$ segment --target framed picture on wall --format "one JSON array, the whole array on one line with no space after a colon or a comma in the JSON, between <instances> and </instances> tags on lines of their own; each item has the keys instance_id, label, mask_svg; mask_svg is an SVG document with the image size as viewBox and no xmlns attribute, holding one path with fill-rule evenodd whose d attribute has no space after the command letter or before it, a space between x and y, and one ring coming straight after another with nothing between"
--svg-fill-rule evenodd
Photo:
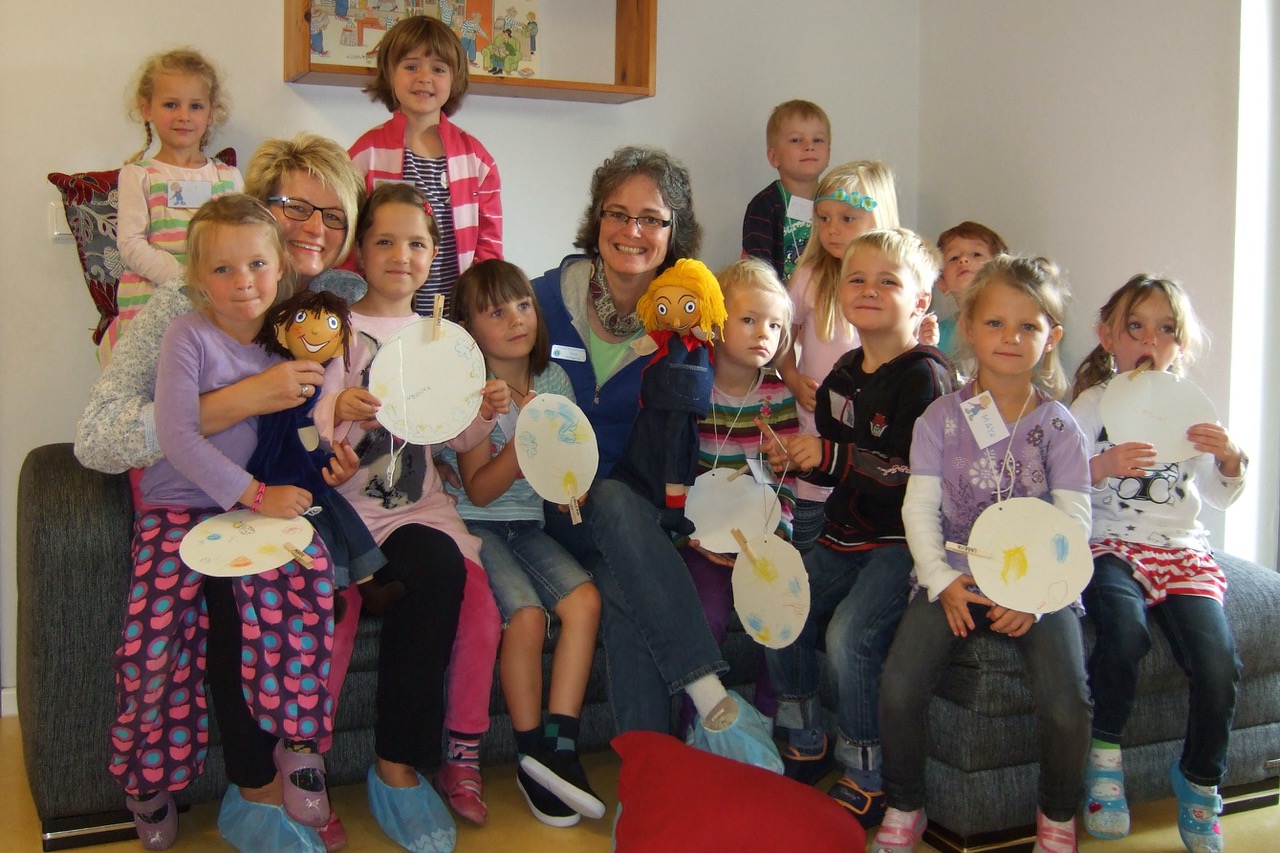
<instances>
[{"instance_id":1,"label":"framed picture on wall","mask_svg":"<svg viewBox=\"0 0 1280 853\"><path fill-rule=\"evenodd\" d=\"M539 0L310 0L310 53L313 62L349 68L373 68L379 41L395 23L409 16L428 16L442 21L458 35L472 76L481 79L485 76L531 79L540 77L539 50L543 43L539 19Z\"/></svg>"}]
</instances>

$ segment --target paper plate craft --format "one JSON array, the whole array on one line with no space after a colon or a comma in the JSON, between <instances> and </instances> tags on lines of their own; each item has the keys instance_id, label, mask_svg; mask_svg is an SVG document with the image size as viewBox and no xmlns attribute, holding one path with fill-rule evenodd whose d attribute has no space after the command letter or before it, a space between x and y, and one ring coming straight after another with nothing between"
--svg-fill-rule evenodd
<instances>
[{"instance_id":1,"label":"paper plate craft","mask_svg":"<svg viewBox=\"0 0 1280 853\"><path fill-rule=\"evenodd\" d=\"M369 378L369 391L382 402L376 418L394 436L410 443L423 445L440 443L454 438L471 424L479 410L486 373L483 355L470 335L460 326L448 320L426 318L408 325L382 343L372 362Z\"/></svg>"},{"instance_id":2,"label":"paper plate craft","mask_svg":"<svg viewBox=\"0 0 1280 853\"><path fill-rule=\"evenodd\" d=\"M520 412L516 424L516 452L521 471L533 490L545 500L558 504L568 504L575 524L581 519L577 511L578 498L590 488L598 468L599 454L596 436L584 412L569 398L556 394L538 394L528 401Z\"/></svg>"},{"instance_id":3,"label":"paper plate craft","mask_svg":"<svg viewBox=\"0 0 1280 853\"><path fill-rule=\"evenodd\" d=\"M981 513L972 527L967 545L947 544L948 549L968 554L970 571L984 595L1003 607L1029 613L1053 612L1075 601L1087 585L1093 573L1093 562L1086 533L1075 520L1048 502L1037 498L1016 497L991 505Z\"/></svg>"},{"instance_id":4,"label":"paper plate craft","mask_svg":"<svg viewBox=\"0 0 1280 853\"><path fill-rule=\"evenodd\" d=\"M781 517L781 506L774 489L757 481L750 473L738 474L732 468L718 468L698 475L687 496L686 515L695 525L694 537L707 550L718 553L737 553L738 547L732 533L735 528L743 532L748 539L776 531Z\"/></svg>"},{"instance_id":5,"label":"paper plate craft","mask_svg":"<svg viewBox=\"0 0 1280 853\"><path fill-rule=\"evenodd\" d=\"M193 527L182 540L178 551L182 561L193 570L210 577L236 577L259 574L281 566L301 555L309 561L303 550L310 544L314 535L314 527L304 518L285 519L264 516L249 510L237 510L211 517Z\"/></svg>"},{"instance_id":6,"label":"paper plate craft","mask_svg":"<svg viewBox=\"0 0 1280 853\"><path fill-rule=\"evenodd\" d=\"M739 552L731 575L735 608L747 633L760 644L775 649L787 647L798 637L808 617L810 606L810 587L801 555L790 543L771 533L748 538L736 530L735 549Z\"/></svg>"},{"instance_id":7,"label":"paper plate craft","mask_svg":"<svg viewBox=\"0 0 1280 853\"><path fill-rule=\"evenodd\" d=\"M1149 369L1118 375L1111 380L1103 394L1100 413L1110 441L1115 444L1138 441L1151 443L1155 447L1156 463L1165 464L1184 461L1199 454L1185 436L1188 428L1197 423L1212 423L1217 421L1217 414L1211 402L1199 387L1189 380L1169 372Z\"/></svg>"}]
</instances>

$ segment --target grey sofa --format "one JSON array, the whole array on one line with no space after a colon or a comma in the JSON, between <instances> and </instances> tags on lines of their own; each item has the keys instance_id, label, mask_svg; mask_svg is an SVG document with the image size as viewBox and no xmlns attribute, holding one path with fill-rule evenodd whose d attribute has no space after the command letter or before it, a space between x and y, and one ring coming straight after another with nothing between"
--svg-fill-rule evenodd
<instances>
[{"instance_id":1,"label":"grey sofa","mask_svg":"<svg viewBox=\"0 0 1280 853\"><path fill-rule=\"evenodd\" d=\"M48 851L134 836L118 790L107 774L107 730L113 718L114 691L111 656L118 640L127 585L132 511L126 477L99 474L79 466L68 443L35 448L25 460L19 483L17 549L19 603L18 698L28 778ZM1027 848L1026 829L1034 823L1034 726L1015 651L995 637L980 637L965 646L941 686L931 708L932 739L929 778L930 841L944 849L996 849L1005 844ZM1224 558L1231 585L1226 603L1245 667L1230 756L1229 797L1236 806L1276 803L1280 753L1280 647L1268 640L1280 605L1280 575L1251 563ZM1140 700L1125 744L1129 794L1135 801L1167 796L1165 774L1180 742L1185 710L1185 682L1161 636L1143 666ZM328 766L332 785L362 782L371 758L377 622L363 619L342 697ZM598 654L583 711L582 745L585 750L605 749L614 729L604 693L603 658ZM749 696L759 652L743 632L731 631L723 652L733 668L726 681ZM181 804L218 798L227 784L215 730L205 773L178 797ZM495 688L491 730L484 742L484 761L493 764L511 761L514 749L510 723Z\"/></svg>"}]
</instances>

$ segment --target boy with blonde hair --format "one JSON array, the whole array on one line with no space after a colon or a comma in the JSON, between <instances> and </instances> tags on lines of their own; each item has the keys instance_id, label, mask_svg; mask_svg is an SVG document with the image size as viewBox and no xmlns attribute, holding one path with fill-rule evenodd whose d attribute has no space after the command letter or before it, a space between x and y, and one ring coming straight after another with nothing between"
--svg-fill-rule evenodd
<instances>
[{"instance_id":1,"label":"boy with blonde hair","mask_svg":"<svg viewBox=\"0 0 1280 853\"><path fill-rule=\"evenodd\" d=\"M814 196L821 176L829 164L831 127L829 118L820 106L806 100L789 100L775 107L766 125L767 160L778 172L779 178L757 194L748 205L743 222L743 257L759 257L772 264L783 282L789 278L809 238Z\"/></svg>"},{"instance_id":2,"label":"boy with blonde hair","mask_svg":"<svg viewBox=\"0 0 1280 853\"><path fill-rule=\"evenodd\" d=\"M816 393L816 435L792 435L765 446L775 472L790 468L806 481L835 488L827 501L825 528L815 547L803 556L811 590L811 611L804 629L793 646L765 654L779 702L776 724L789 742L782 754L787 776L813 785L838 761L845 773L828 792L868 829L878 824L884 813L877 707L879 677L897 626L907 605L913 560L907 547L901 512L909 471L908 460L915 421L933 400L951 391L948 364L939 351L917 342L915 329L928 307L941 262L936 248L905 228L869 231L851 241L844 256L839 298L842 314L859 332L860 346L839 359ZM836 674L838 690L837 735L833 750L822 725L816 645L819 627L829 620L825 633L827 658Z\"/></svg>"}]
</instances>

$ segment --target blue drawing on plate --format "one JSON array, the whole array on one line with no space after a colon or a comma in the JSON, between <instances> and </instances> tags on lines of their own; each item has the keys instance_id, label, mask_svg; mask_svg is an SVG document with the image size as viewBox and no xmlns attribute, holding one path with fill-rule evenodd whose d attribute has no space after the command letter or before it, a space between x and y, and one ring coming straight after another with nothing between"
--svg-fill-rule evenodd
<instances>
[{"instance_id":1,"label":"blue drawing on plate","mask_svg":"<svg viewBox=\"0 0 1280 853\"><path fill-rule=\"evenodd\" d=\"M221 540L221 534L214 532L216 533L211 533L207 535L207 539L211 541Z\"/></svg>"},{"instance_id":2,"label":"blue drawing on plate","mask_svg":"<svg viewBox=\"0 0 1280 853\"><path fill-rule=\"evenodd\" d=\"M793 596L798 598L801 594L801 583L799 577L792 577L788 583L788 592Z\"/></svg>"},{"instance_id":3,"label":"blue drawing on plate","mask_svg":"<svg viewBox=\"0 0 1280 853\"><path fill-rule=\"evenodd\" d=\"M537 455L537 437L531 432L525 431L518 434L518 449L523 452L531 459Z\"/></svg>"},{"instance_id":4,"label":"blue drawing on plate","mask_svg":"<svg viewBox=\"0 0 1280 853\"><path fill-rule=\"evenodd\" d=\"M1053 538L1051 542L1056 560L1060 563L1065 562L1069 554L1070 550L1069 544L1066 536L1058 532Z\"/></svg>"},{"instance_id":5,"label":"blue drawing on plate","mask_svg":"<svg viewBox=\"0 0 1280 853\"><path fill-rule=\"evenodd\" d=\"M757 633L762 633L765 629L765 624L761 615L757 613L753 613L749 615L747 622L750 629Z\"/></svg>"}]
</instances>

